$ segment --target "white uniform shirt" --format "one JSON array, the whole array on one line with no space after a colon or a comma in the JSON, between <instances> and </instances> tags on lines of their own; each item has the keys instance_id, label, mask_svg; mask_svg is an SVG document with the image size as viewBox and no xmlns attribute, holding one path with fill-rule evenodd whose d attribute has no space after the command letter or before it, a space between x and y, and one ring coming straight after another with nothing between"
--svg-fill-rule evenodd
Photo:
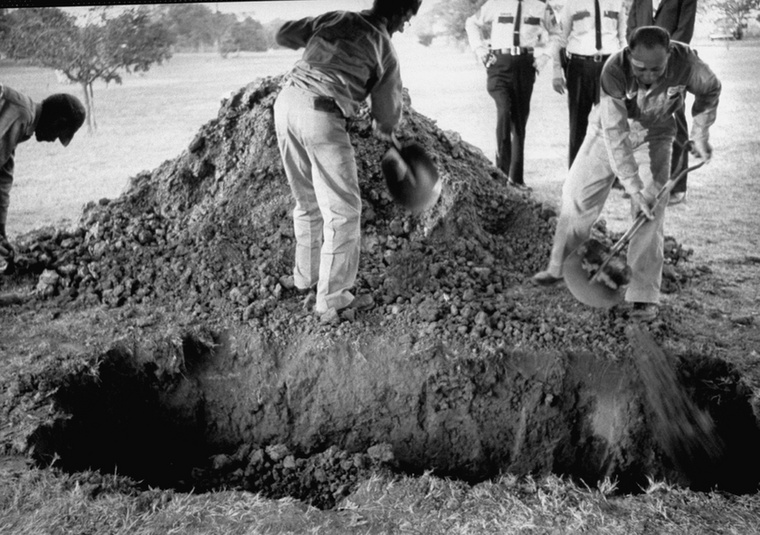
<instances>
[{"instance_id":1,"label":"white uniform shirt","mask_svg":"<svg viewBox=\"0 0 760 535\"><path fill-rule=\"evenodd\" d=\"M477 12L466 20L465 27L471 49L476 50L490 47L492 49L509 48L514 46L514 24L519 0L488 0ZM548 41L550 35L558 31L558 25L552 9L544 0L522 0L520 29L519 34L521 47L540 47ZM490 25L490 42L483 37L485 31ZM549 50L545 50L543 54L550 54Z\"/></svg>"},{"instance_id":2,"label":"white uniform shirt","mask_svg":"<svg viewBox=\"0 0 760 535\"><path fill-rule=\"evenodd\" d=\"M567 0L562 12L560 31L556 34L557 44L552 49L554 56L554 77L561 76L560 60L559 56L562 48L566 48L568 53L587 56L592 56L597 53L596 44L595 0ZM620 50L626 46L627 17L622 0L599 0L601 20L601 35L602 47L599 52L603 55L610 55Z\"/></svg>"}]
</instances>

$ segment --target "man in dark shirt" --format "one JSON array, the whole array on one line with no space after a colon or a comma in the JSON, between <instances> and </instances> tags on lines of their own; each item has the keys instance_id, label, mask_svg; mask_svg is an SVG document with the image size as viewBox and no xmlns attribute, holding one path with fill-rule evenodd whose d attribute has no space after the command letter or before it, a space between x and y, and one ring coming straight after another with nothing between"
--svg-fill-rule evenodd
<instances>
[{"instance_id":1,"label":"man in dark shirt","mask_svg":"<svg viewBox=\"0 0 760 535\"><path fill-rule=\"evenodd\" d=\"M13 180L15 150L18 144L28 140L34 134L38 141L53 142L60 139L62 145L67 146L85 119L85 108L76 97L64 93L51 95L39 103L9 87L0 84L0 263L5 264L13 255L13 250L8 241L6 230L7 217Z\"/></svg>"},{"instance_id":2,"label":"man in dark shirt","mask_svg":"<svg viewBox=\"0 0 760 535\"><path fill-rule=\"evenodd\" d=\"M388 141L402 114L402 85L397 55L391 41L391 34L400 30L417 12L422 0L376 0L371 10L359 12L339 11L286 23L278 30L277 43L293 49L304 48L303 56L295 65L274 106L275 127L284 168L296 203L293 213L296 246L293 285L302 291L316 286L315 312L326 322L347 308L362 308L373 305L371 295L354 296L351 290L357 277L360 252L360 224L361 202L354 149L346 129L346 119L355 116L361 102L370 97L375 135Z\"/></svg>"}]
</instances>

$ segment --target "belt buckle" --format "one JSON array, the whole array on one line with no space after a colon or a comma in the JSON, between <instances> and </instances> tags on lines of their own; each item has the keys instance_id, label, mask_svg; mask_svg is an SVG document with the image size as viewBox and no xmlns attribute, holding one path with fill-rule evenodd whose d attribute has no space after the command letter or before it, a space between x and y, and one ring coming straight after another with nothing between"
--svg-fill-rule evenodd
<instances>
[{"instance_id":1,"label":"belt buckle","mask_svg":"<svg viewBox=\"0 0 760 535\"><path fill-rule=\"evenodd\" d=\"M518 56L521 55L521 48L519 47L514 46L509 49L510 50L510 54L514 56Z\"/></svg>"},{"instance_id":2,"label":"belt buckle","mask_svg":"<svg viewBox=\"0 0 760 535\"><path fill-rule=\"evenodd\" d=\"M596 63L598 63L602 61L603 56L600 52L596 52L593 57L593 61Z\"/></svg>"}]
</instances>

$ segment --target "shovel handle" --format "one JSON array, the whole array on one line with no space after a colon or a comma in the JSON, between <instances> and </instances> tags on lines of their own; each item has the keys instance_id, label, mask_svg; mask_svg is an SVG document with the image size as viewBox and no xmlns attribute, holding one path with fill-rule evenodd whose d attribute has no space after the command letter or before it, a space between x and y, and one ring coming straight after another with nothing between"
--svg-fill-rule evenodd
<instances>
[{"instance_id":1,"label":"shovel handle","mask_svg":"<svg viewBox=\"0 0 760 535\"><path fill-rule=\"evenodd\" d=\"M592 281L596 280L598 276L607 266L613 257L615 256L625 247L635 234L648 220L645 214L642 212L638 214L631 226L613 246L605 259L590 279ZM707 162L703 160L698 163L683 170L669 179L658 192L651 206L651 210L655 210L663 198L672 191L675 186L686 174L699 168Z\"/></svg>"}]
</instances>

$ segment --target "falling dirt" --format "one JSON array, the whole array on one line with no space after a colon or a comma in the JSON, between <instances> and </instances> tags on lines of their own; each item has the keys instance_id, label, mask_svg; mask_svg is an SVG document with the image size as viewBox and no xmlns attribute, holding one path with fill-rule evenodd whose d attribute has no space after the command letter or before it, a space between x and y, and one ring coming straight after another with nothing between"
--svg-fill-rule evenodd
<instances>
[{"instance_id":1,"label":"falling dirt","mask_svg":"<svg viewBox=\"0 0 760 535\"><path fill-rule=\"evenodd\" d=\"M706 477L692 478L679 455L657 441L657 419L643 385L625 329L629 322L625 306L601 312L576 303L563 288L545 291L525 283L547 260L556 212L511 188L480 151L407 106L400 138L420 143L432 156L444 185L440 201L430 211L415 217L395 205L386 190L379 165L387 146L373 138L367 110L348 124L357 159L362 195L362 255L357 287L373 295L377 307L336 324L323 324L301 305L301 297L285 283L293 259L292 203L279 158L272 122L272 106L282 80L278 77L257 80L224 102L217 118L202 127L186 151L153 171L133 177L124 196L88 205L76 230L40 230L20 238L14 275L5 278L0 292L34 293L29 301L1 305L3 386L0 443L4 453L23 453L39 463L76 471L91 467L122 472L154 486L204 489L236 487L295 497L329 508L364 474L374 470L430 471L475 482L503 473L569 475L593 484L606 477L617 478L623 490L636 490L649 477L664 477L691 485L747 492L760 481L760 464L753 453L760 444L751 388L707 345L694 354L671 354L671 380L703 414L709 414L723 454L710 459ZM711 275L690 262L691 251L669 238L666 244L665 292L676 292ZM649 327L657 341L680 340L679 326L689 310L664 306L661 318ZM610 244L613 238L600 222L594 235Z\"/></svg>"}]
</instances>

